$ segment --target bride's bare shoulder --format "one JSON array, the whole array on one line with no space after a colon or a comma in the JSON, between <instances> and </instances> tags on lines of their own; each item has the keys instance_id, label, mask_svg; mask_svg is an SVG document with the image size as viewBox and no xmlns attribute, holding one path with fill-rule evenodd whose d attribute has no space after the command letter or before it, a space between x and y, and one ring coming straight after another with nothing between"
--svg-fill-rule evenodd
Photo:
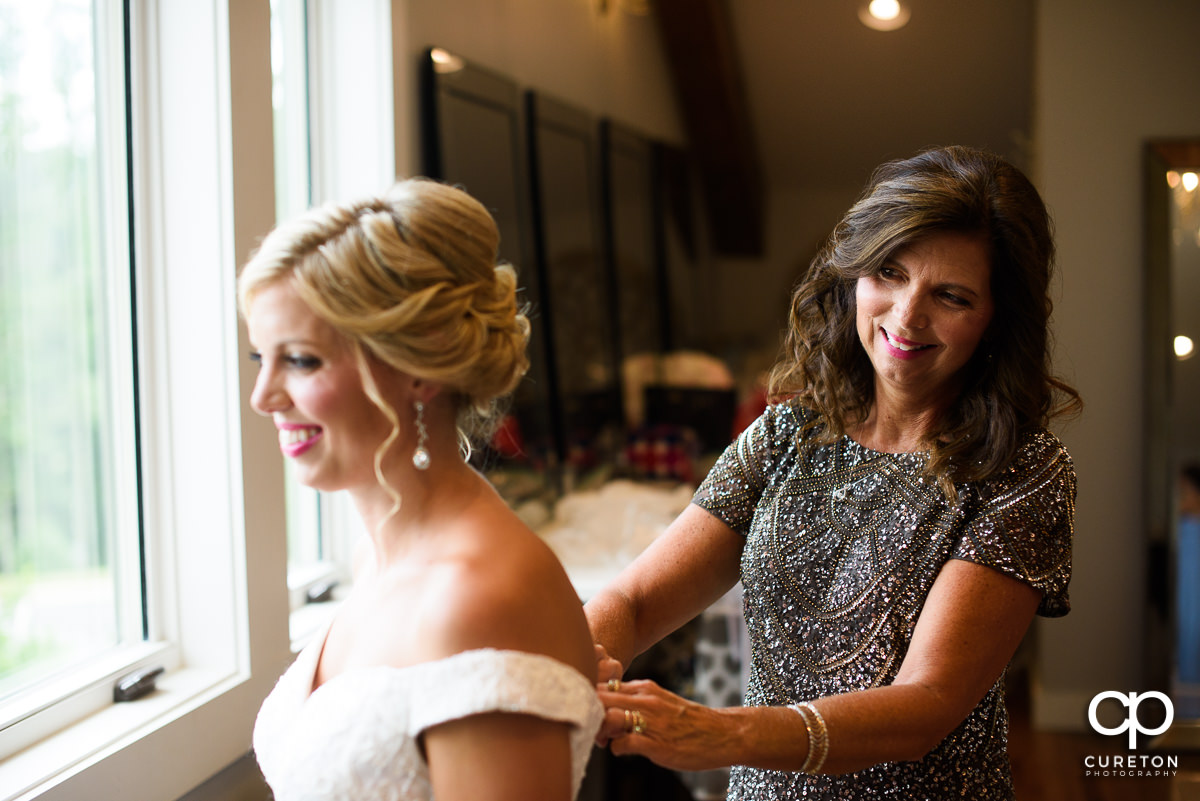
<instances>
[{"instance_id":1,"label":"bride's bare shoulder","mask_svg":"<svg viewBox=\"0 0 1200 801\"><path fill-rule=\"evenodd\" d=\"M575 666L589 676L594 672L594 652L578 595L550 548L515 516L494 511L482 514L466 513L457 523L453 544L431 568L422 605L427 616L422 628L439 650L448 654L479 648L498 648L545 654Z\"/></svg>"}]
</instances>

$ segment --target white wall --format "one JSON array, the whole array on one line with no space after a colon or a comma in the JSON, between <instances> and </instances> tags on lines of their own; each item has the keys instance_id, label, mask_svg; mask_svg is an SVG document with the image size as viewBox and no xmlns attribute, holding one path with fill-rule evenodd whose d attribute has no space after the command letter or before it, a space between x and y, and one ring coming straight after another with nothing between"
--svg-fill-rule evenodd
<instances>
[{"instance_id":1,"label":"white wall","mask_svg":"<svg viewBox=\"0 0 1200 801\"><path fill-rule=\"evenodd\" d=\"M1065 620L1044 622L1040 634L1041 702L1035 712L1038 723L1082 728L1087 701L1100 690L1147 690L1142 669L1145 553L1142 499L1143 332L1142 145L1147 138L1200 136L1200 71L1197 67L1195 37L1200 30L1200 4L1175 0L1044 0L1038 5L1035 130L1037 167L1035 177L1056 219L1062 294L1055 311L1059 369L1072 380L1087 404L1083 417L1062 432L1076 463L1079 482L1075 570L1071 591L1074 610Z\"/></svg>"}]
</instances>

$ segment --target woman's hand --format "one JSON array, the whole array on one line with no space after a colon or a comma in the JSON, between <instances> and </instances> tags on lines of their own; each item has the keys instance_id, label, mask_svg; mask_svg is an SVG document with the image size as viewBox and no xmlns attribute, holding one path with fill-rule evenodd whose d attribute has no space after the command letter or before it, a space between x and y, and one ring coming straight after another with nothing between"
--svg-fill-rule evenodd
<instances>
[{"instance_id":1,"label":"woman's hand","mask_svg":"<svg viewBox=\"0 0 1200 801\"><path fill-rule=\"evenodd\" d=\"M740 741L735 721L722 713L676 695L647 680L598 684L598 696L607 709L596 741L601 744L607 743L614 755L636 754L647 757L661 766L677 770L696 771L728 766L737 762L733 747Z\"/></svg>"}]
</instances>

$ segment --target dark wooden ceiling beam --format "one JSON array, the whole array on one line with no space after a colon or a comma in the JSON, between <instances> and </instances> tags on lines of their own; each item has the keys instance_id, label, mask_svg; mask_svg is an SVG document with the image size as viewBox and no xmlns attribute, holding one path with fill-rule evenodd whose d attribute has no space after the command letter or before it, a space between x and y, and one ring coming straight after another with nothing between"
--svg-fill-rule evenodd
<instances>
[{"instance_id":1,"label":"dark wooden ceiling beam","mask_svg":"<svg viewBox=\"0 0 1200 801\"><path fill-rule=\"evenodd\" d=\"M714 251L724 255L761 256L764 250L765 192L757 145L750 120L739 56L736 48L726 0L655 0L654 8L669 67L675 87L691 151L700 172Z\"/></svg>"}]
</instances>

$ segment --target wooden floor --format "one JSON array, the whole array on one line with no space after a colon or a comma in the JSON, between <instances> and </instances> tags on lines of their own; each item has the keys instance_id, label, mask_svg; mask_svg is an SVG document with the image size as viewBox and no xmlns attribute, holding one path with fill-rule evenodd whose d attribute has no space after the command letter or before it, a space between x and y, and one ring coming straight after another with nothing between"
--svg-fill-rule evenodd
<instances>
[{"instance_id":1,"label":"wooden floor","mask_svg":"<svg viewBox=\"0 0 1200 801\"><path fill-rule=\"evenodd\" d=\"M1200 801L1200 750L1179 750L1168 747L1161 751L1162 756L1178 756L1178 768L1175 777L1099 777L1086 775L1085 759L1089 756L1125 755L1129 751L1120 747L1125 738L1104 736L1093 733L1068 733L1032 731L1029 723L1027 694L1019 686L1010 693L1010 753L1017 801ZM1139 754L1150 753L1140 749Z\"/></svg>"}]
</instances>

